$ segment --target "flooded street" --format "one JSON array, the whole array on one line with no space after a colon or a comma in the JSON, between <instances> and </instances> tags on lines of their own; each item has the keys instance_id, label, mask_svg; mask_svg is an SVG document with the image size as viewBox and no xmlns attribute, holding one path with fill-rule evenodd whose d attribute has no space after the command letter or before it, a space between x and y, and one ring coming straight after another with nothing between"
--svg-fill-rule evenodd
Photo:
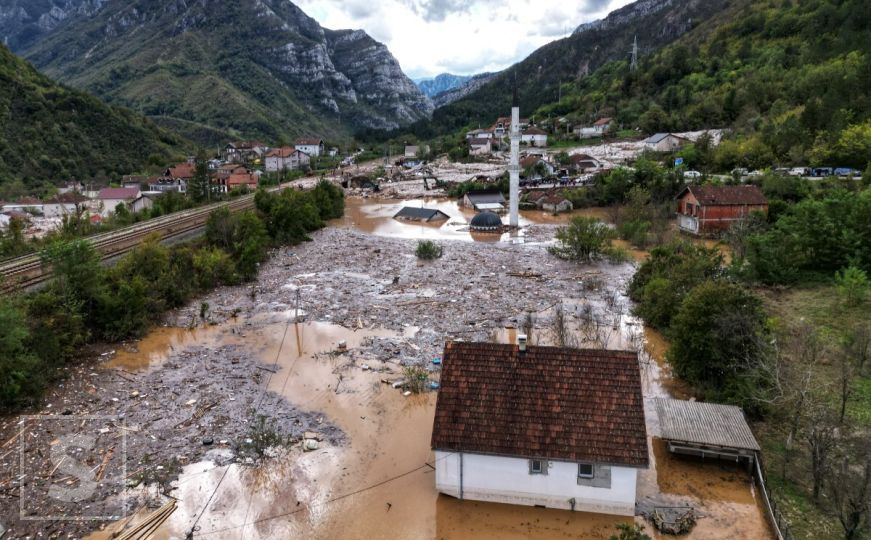
<instances>
[{"instance_id":1,"label":"flooded street","mask_svg":"<svg viewBox=\"0 0 871 540\"><path fill-rule=\"evenodd\" d=\"M615 525L633 518L458 500L436 493L430 442L437 390L408 395L393 386L408 366L425 369L430 381L437 382L445 339L514 342L519 332L530 333L533 343L553 344L559 334L553 321L563 312L579 345L639 350L651 455L651 468L639 472L637 499L640 511L657 506L694 506L701 516L689 538L720 539L770 537L748 473L734 465L672 457L658 439L652 397L691 397L687 388L673 380L664 358L668 342L630 314L630 303L622 293L635 270L634 263L579 265L555 259L544 248L556 229L553 217L524 214L535 242L443 242L443 258L423 263L413 255L417 238L472 240L467 232L396 222L391 216L409 201L350 200L343 221L313 234L313 242L276 251L254 284L218 290L167 317L176 327L157 328L141 341L118 347L93 374L98 387L115 378L127 396L132 379L143 394L165 387L178 392L159 413L187 419L200 403L218 404L175 431L152 431L160 437L149 446L133 446L128 467L147 470L165 461L145 462L137 452L185 456L163 481L139 484L135 507L150 501L152 511L169 495L178 500L178 508L160 528L156 538L184 538L193 528L194 538L434 538L461 539L546 538L607 538L616 533ZM243 452L258 414L276 419L278 431L291 433L291 442L261 461ZM418 200L458 220L469 217L455 202L443 200ZM128 420L152 430L153 407L127 409ZM198 321L201 301L212 307L205 321ZM634 517L652 537L661 538L641 516ZM104 538L127 522L118 522L93 537ZM160 453L162 440L172 441L172 454ZM316 449L304 451L303 440L317 441Z\"/></svg>"}]
</instances>

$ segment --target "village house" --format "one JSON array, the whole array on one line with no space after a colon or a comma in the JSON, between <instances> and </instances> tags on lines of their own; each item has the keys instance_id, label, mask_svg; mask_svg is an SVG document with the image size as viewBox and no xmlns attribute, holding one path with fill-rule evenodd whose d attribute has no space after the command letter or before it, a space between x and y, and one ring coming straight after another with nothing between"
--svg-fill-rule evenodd
<instances>
[{"instance_id":1,"label":"village house","mask_svg":"<svg viewBox=\"0 0 871 540\"><path fill-rule=\"evenodd\" d=\"M519 164L521 169L522 175L528 180L532 180L539 179L553 175L556 169L553 164L536 155L531 155L522 159Z\"/></svg>"},{"instance_id":2,"label":"village house","mask_svg":"<svg viewBox=\"0 0 871 540\"><path fill-rule=\"evenodd\" d=\"M437 209L410 207L404 207L392 217L397 220L408 221L426 222L441 221L450 219L450 217L445 213Z\"/></svg>"},{"instance_id":3,"label":"village house","mask_svg":"<svg viewBox=\"0 0 871 540\"><path fill-rule=\"evenodd\" d=\"M81 213L89 199L76 192L67 192L58 195L45 202L43 208L43 215L46 217L61 217L69 215L77 215Z\"/></svg>"},{"instance_id":4,"label":"village house","mask_svg":"<svg viewBox=\"0 0 871 540\"><path fill-rule=\"evenodd\" d=\"M32 197L21 197L15 202L4 203L2 210L5 212L19 212L37 216L43 215L44 209L44 202L39 199Z\"/></svg>"},{"instance_id":5,"label":"village house","mask_svg":"<svg viewBox=\"0 0 871 540\"><path fill-rule=\"evenodd\" d=\"M548 136L546 132L536 127L530 127L521 132L521 143L536 147L543 147L547 146L547 142Z\"/></svg>"},{"instance_id":6,"label":"village house","mask_svg":"<svg viewBox=\"0 0 871 540\"><path fill-rule=\"evenodd\" d=\"M315 138L305 138L303 139L299 139L295 144L296 149L307 154L312 157L319 157L324 151L324 144L323 140Z\"/></svg>"},{"instance_id":7,"label":"village house","mask_svg":"<svg viewBox=\"0 0 871 540\"><path fill-rule=\"evenodd\" d=\"M579 137L584 138L602 137L612 129L613 123L613 119L609 117L603 117L594 122L592 126L585 126L579 127L575 130Z\"/></svg>"},{"instance_id":8,"label":"village house","mask_svg":"<svg viewBox=\"0 0 871 540\"><path fill-rule=\"evenodd\" d=\"M752 212L768 213L768 201L760 189L754 185L732 186L705 186L688 186L677 197L678 206L677 210L678 226L681 231L697 235L713 234L727 231L734 223L746 219Z\"/></svg>"},{"instance_id":9,"label":"village house","mask_svg":"<svg viewBox=\"0 0 871 540\"><path fill-rule=\"evenodd\" d=\"M603 168L603 163L597 159L587 154L575 154L570 156L569 161L569 165L572 170L577 173L582 173L594 171Z\"/></svg>"},{"instance_id":10,"label":"village house","mask_svg":"<svg viewBox=\"0 0 871 540\"><path fill-rule=\"evenodd\" d=\"M474 138L469 140L469 151L470 155L484 155L492 153L492 140L489 138Z\"/></svg>"},{"instance_id":11,"label":"village house","mask_svg":"<svg viewBox=\"0 0 871 540\"><path fill-rule=\"evenodd\" d=\"M403 157L408 158L416 158L419 152L420 148L418 145L405 145Z\"/></svg>"},{"instance_id":12,"label":"village house","mask_svg":"<svg viewBox=\"0 0 871 540\"><path fill-rule=\"evenodd\" d=\"M658 152L670 152L678 149L690 141L684 137L671 133L657 133L642 141L646 149Z\"/></svg>"},{"instance_id":13,"label":"village house","mask_svg":"<svg viewBox=\"0 0 871 540\"><path fill-rule=\"evenodd\" d=\"M435 489L454 498L629 516L635 515L637 469L648 467L649 461L644 408L638 359L636 352L548 347L527 345L525 336L520 336L518 344L451 342L446 343L431 442L435 454Z\"/></svg>"},{"instance_id":14,"label":"village house","mask_svg":"<svg viewBox=\"0 0 871 540\"><path fill-rule=\"evenodd\" d=\"M121 181L121 187L141 188L148 183L148 177L144 175L123 175Z\"/></svg>"},{"instance_id":15,"label":"village house","mask_svg":"<svg viewBox=\"0 0 871 540\"><path fill-rule=\"evenodd\" d=\"M241 189L246 188L250 191L256 191L258 184L258 178L256 174L248 172L243 173L235 173L228 176L222 186L223 193L227 193L236 189Z\"/></svg>"},{"instance_id":16,"label":"village house","mask_svg":"<svg viewBox=\"0 0 871 540\"><path fill-rule=\"evenodd\" d=\"M100 206L100 213L102 217L107 217L115 213L118 206L123 204L130 212L138 212L151 207L153 204L151 200L143 196L140 189L136 188L103 188L99 193L96 199Z\"/></svg>"},{"instance_id":17,"label":"village house","mask_svg":"<svg viewBox=\"0 0 871 540\"><path fill-rule=\"evenodd\" d=\"M498 212L504 210L505 203L505 199L502 193L498 191L484 191L482 192L471 192L464 195L463 202L463 206L479 211L494 211Z\"/></svg>"},{"instance_id":18,"label":"village house","mask_svg":"<svg viewBox=\"0 0 871 540\"><path fill-rule=\"evenodd\" d=\"M84 189L84 185L78 181L73 180L66 182L63 186L58 188L58 193L62 194L70 192L77 192L81 193Z\"/></svg>"},{"instance_id":19,"label":"village house","mask_svg":"<svg viewBox=\"0 0 871 540\"><path fill-rule=\"evenodd\" d=\"M511 129L511 116L506 117L499 117L490 130L495 137L501 138L509 134ZM519 118L519 127L521 132L530 126L529 119L525 118Z\"/></svg>"},{"instance_id":20,"label":"village house","mask_svg":"<svg viewBox=\"0 0 871 540\"><path fill-rule=\"evenodd\" d=\"M272 172L301 169L310 165L310 156L292 146L286 146L284 147L276 148L267 153L265 159L265 168L266 172Z\"/></svg>"},{"instance_id":21,"label":"village house","mask_svg":"<svg viewBox=\"0 0 871 540\"><path fill-rule=\"evenodd\" d=\"M238 163L254 161L262 158L269 149L266 145L258 141L241 141L228 143L222 152L222 157L225 162L236 162Z\"/></svg>"},{"instance_id":22,"label":"village house","mask_svg":"<svg viewBox=\"0 0 871 540\"><path fill-rule=\"evenodd\" d=\"M467 140L480 139L493 139L493 132L489 130L481 129L478 129L467 132L466 137Z\"/></svg>"},{"instance_id":23,"label":"village house","mask_svg":"<svg viewBox=\"0 0 871 540\"><path fill-rule=\"evenodd\" d=\"M569 212L573 210L573 203L567 199L558 194L550 194L538 200L542 210L548 212L556 214L556 213Z\"/></svg>"}]
</instances>

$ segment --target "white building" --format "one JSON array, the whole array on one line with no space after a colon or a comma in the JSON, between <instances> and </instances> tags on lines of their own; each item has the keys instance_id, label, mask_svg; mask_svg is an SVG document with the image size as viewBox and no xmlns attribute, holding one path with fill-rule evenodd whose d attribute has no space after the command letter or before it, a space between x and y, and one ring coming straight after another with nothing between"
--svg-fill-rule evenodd
<instances>
[{"instance_id":1,"label":"white building","mask_svg":"<svg viewBox=\"0 0 871 540\"><path fill-rule=\"evenodd\" d=\"M521 142L530 146L541 147L547 146L547 142L548 136L546 132L536 127L530 127L522 132L521 137Z\"/></svg>"},{"instance_id":2,"label":"white building","mask_svg":"<svg viewBox=\"0 0 871 540\"><path fill-rule=\"evenodd\" d=\"M630 516L634 515L638 468L647 468L649 461L639 364L635 352L525 346L525 336L519 345L461 342L446 343L431 444L435 454L435 482L437 491L456 498Z\"/></svg>"},{"instance_id":3,"label":"white building","mask_svg":"<svg viewBox=\"0 0 871 540\"><path fill-rule=\"evenodd\" d=\"M610 131L613 124L613 118L608 117L598 119L591 127L579 127L576 131L581 138L585 138L600 137L604 135L609 131Z\"/></svg>"},{"instance_id":4,"label":"white building","mask_svg":"<svg viewBox=\"0 0 871 540\"><path fill-rule=\"evenodd\" d=\"M310 164L310 157L307 153L299 151L293 147L276 148L267 153L265 159L265 166L266 172L274 172L284 170L292 170L299 169Z\"/></svg>"},{"instance_id":5,"label":"white building","mask_svg":"<svg viewBox=\"0 0 871 540\"><path fill-rule=\"evenodd\" d=\"M151 200L141 201L142 197L141 192L138 188L103 188L99 193L96 199L101 204L100 213L102 217L108 217L114 213L119 204L124 204L130 212L138 211L151 206Z\"/></svg>"},{"instance_id":6,"label":"white building","mask_svg":"<svg viewBox=\"0 0 871 540\"><path fill-rule=\"evenodd\" d=\"M69 215L78 215L84 208L89 199L74 191L59 194L53 198L45 202L43 208L43 213L45 217L61 217Z\"/></svg>"},{"instance_id":7,"label":"white building","mask_svg":"<svg viewBox=\"0 0 871 540\"><path fill-rule=\"evenodd\" d=\"M319 157L324 151L324 142L320 139L308 138L310 139L301 139L297 141L295 145L296 149L313 157Z\"/></svg>"},{"instance_id":8,"label":"white building","mask_svg":"<svg viewBox=\"0 0 871 540\"><path fill-rule=\"evenodd\" d=\"M662 152L667 152L674 151L690 141L683 137L670 133L657 133L642 141L646 148L653 151Z\"/></svg>"}]
</instances>

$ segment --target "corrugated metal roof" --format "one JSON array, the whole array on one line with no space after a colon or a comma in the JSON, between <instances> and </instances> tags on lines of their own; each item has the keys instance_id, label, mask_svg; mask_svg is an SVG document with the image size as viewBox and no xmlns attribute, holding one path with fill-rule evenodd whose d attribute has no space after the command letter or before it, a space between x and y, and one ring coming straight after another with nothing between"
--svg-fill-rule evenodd
<instances>
[{"instance_id":1,"label":"corrugated metal roof","mask_svg":"<svg viewBox=\"0 0 871 540\"><path fill-rule=\"evenodd\" d=\"M741 408L734 406L700 402L661 398L656 398L655 402L660 424L661 438L665 440L678 441L713 446L750 450L761 450L746 421Z\"/></svg>"}]
</instances>

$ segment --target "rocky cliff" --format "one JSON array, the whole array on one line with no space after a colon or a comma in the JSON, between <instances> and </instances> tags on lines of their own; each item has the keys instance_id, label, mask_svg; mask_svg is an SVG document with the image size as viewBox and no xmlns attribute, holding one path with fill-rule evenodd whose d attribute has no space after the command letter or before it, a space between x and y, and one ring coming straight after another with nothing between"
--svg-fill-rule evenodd
<instances>
[{"instance_id":1,"label":"rocky cliff","mask_svg":"<svg viewBox=\"0 0 871 540\"><path fill-rule=\"evenodd\" d=\"M424 94L431 98L438 94L446 92L460 87L466 83L471 77L443 73L433 78L418 80L415 81L418 86Z\"/></svg>"},{"instance_id":2,"label":"rocky cliff","mask_svg":"<svg viewBox=\"0 0 871 540\"><path fill-rule=\"evenodd\" d=\"M433 105L404 74L389 50L361 31L327 31L288 0L42 0L28 12L29 21L54 17L40 34L29 33L27 24L11 24L25 0L0 0L9 42L26 44L16 50L52 77L140 111L196 139L216 139L225 134L289 140L300 135L344 136L357 128L391 129L429 116Z\"/></svg>"}]
</instances>

